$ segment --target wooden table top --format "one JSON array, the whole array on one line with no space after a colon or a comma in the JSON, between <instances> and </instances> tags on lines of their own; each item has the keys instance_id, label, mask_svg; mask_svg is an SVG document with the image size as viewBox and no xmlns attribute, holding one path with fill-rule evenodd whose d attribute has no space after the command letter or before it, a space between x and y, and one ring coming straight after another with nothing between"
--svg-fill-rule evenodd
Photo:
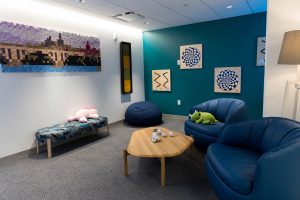
<instances>
[{"instance_id":1,"label":"wooden table top","mask_svg":"<svg viewBox=\"0 0 300 200\"><path fill-rule=\"evenodd\" d=\"M171 131L176 135L174 137L168 136L164 137L160 136L161 139L162 140L154 144L151 139L152 137L152 133L154 128L161 128L162 132L167 133L172 130L160 127L151 127L149 128L141 129L134 132L132 134L127 150L128 153L134 156L141 157L173 157L181 154L193 143L194 139L191 137L175 131Z\"/></svg>"}]
</instances>

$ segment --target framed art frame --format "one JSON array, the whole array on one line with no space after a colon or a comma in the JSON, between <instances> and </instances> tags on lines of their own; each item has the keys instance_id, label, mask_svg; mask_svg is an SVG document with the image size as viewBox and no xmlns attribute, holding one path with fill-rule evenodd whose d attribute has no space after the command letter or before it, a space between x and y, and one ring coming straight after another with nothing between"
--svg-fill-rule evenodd
<instances>
[{"instance_id":1,"label":"framed art frame","mask_svg":"<svg viewBox=\"0 0 300 200\"><path fill-rule=\"evenodd\" d=\"M257 58L256 65L259 66L264 66L265 64L265 59L266 43L266 37L259 37L257 40Z\"/></svg>"},{"instance_id":2,"label":"framed art frame","mask_svg":"<svg viewBox=\"0 0 300 200\"><path fill-rule=\"evenodd\" d=\"M203 58L202 50L202 44L195 44L191 45L188 45L180 46L180 69L201 69L202 67L202 56Z\"/></svg>"},{"instance_id":3,"label":"framed art frame","mask_svg":"<svg viewBox=\"0 0 300 200\"><path fill-rule=\"evenodd\" d=\"M241 91L241 67L216 67L215 70L215 75L214 92L217 93L240 93Z\"/></svg>"},{"instance_id":4,"label":"framed art frame","mask_svg":"<svg viewBox=\"0 0 300 200\"><path fill-rule=\"evenodd\" d=\"M57 31L40 27L35 27L27 25L14 23L15 22L0 21L0 71L6 73L33 72L94 72L101 71L101 62L100 41L97 37L80 35L75 33L70 33L62 31Z\"/></svg>"},{"instance_id":5,"label":"framed art frame","mask_svg":"<svg viewBox=\"0 0 300 200\"><path fill-rule=\"evenodd\" d=\"M171 91L171 73L170 69L166 69L168 70L152 70L152 90L155 91Z\"/></svg>"},{"instance_id":6,"label":"framed art frame","mask_svg":"<svg viewBox=\"0 0 300 200\"><path fill-rule=\"evenodd\" d=\"M129 94L133 92L132 85L132 67L131 48L131 43L125 42L121 42L120 45L120 51L121 69L121 90L123 94Z\"/></svg>"}]
</instances>

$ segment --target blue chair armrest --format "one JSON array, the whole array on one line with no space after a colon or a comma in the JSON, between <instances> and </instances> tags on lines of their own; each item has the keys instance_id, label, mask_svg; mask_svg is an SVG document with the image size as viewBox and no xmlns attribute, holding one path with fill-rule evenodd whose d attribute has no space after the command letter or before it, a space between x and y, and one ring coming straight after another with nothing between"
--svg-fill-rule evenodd
<instances>
[{"instance_id":1,"label":"blue chair armrest","mask_svg":"<svg viewBox=\"0 0 300 200\"><path fill-rule=\"evenodd\" d=\"M300 199L300 192L299 188L300 184L300 175L299 171L300 163L300 142L295 143L274 149L262 155L257 164L255 172L255 176L253 188L253 199L267 199L278 200L285 199L294 200Z\"/></svg>"},{"instance_id":2,"label":"blue chair armrest","mask_svg":"<svg viewBox=\"0 0 300 200\"><path fill-rule=\"evenodd\" d=\"M229 111L225 119L225 123L229 124L231 123L235 123L244 121L248 119L246 109L245 102L241 101L242 102L235 102L235 104L231 106L230 107L230 113Z\"/></svg>"},{"instance_id":3,"label":"blue chair armrest","mask_svg":"<svg viewBox=\"0 0 300 200\"><path fill-rule=\"evenodd\" d=\"M218 139L218 143L235 146L240 146L254 148L259 148L259 142L261 138L263 135L263 126L258 126L256 121L244 121L246 122L242 122L231 124L226 124L221 133L219 134Z\"/></svg>"},{"instance_id":4,"label":"blue chair armrest","mask_svg":"<svg viewBox=\"0 0 300 200\"><path fill-rule=\"evenodd\" d=\"M220 99L215 99L196 105L193 106L190 110L190 114L192 114L195 110L205 112L209 112L213 114L218 120L223 122L226 123L234 123L244 121L247 119L247 115L244 101L235 99L227 98L218 98Z\"/></svg>"},{"instance_id":5,"label":"blue chair armrest","mask_svg":"<svg viewBox=\"0 0 300 200\"><path fill-rule=\"evenodd\" d=\"M190 114L192 114L196 111L194 110L201 111L206 111L204 104L206 103L202 103L200 104L194 105L190 110Z\"/></svg>"}]
</instances>

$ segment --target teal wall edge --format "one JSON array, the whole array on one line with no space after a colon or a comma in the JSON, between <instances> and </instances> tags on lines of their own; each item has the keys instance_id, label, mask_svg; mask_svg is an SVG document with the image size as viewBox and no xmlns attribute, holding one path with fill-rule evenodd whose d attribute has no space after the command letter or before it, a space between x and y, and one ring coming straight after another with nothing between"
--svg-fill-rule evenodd
<instances>
[{"instance_id":1,"label":"teal wall edge","mask_svg":"<svg viewBox=\"0 0 300 200\"><path fill-rule=\"evenodd\" d=\"M161 109L163 113L178 115L188 115L190 108L194 105L216 98L237 98L245 101L247 106L247 111L250 119L254 119L262 117L263 103L264 67L260 67L256 66L257 38L265 36L266 32L266 12L219 20L188 25L145 32L143 34L144 56L145 90L145 99L157 104ZM241 93L237 94L219 93L214 93L214 67L229 67L231 66L241 66ZM203 69L181 70L176 61L181 58L179 50L181 45L186 45L189 44L203 44ZM171 92L156 92L152 91L152 70L156 69L171 69ZM177 100L181 100L181 105L177 106Z\"/></svg>"}]
</instances>

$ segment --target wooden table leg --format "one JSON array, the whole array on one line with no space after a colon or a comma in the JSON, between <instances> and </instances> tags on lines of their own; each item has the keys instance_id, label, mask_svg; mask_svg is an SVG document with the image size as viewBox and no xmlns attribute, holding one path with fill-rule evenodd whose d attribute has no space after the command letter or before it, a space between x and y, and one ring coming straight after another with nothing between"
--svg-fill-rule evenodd
<instances>
[{"instance_id":1,"label":"wooden table leg","mask_svg":"<svg viewBox=\"0 0 300 200\"><path fill-rule=\"evenodd\" d=\"M124 164L124 175L127 176L128 176L128 160L127 159L128 153L126 149L123 150Z\"/></svg>"},{"instance_id":2,"label":"wooden table leg","mask_svg":"<svg viewBox=\"0 0 300 200\"><path fill-rule=\"evenodd\" d=\"M52 152L51 143L51 139L47 139L47 146L48 158L51 158L52 156Z\"/></svg>"},{"instance_id":3,"label":"wooden table leg","mask_svg":"<svg viewBox=\"0 0 300 200\"><path fill-rule=\"evenodd\" d=\"M40 153L39 146L39 142L40 141L36 140L36 151L38 155Z\"/></svg>"},{"instance_id":4,"label":"wooden table leg","mask_svg":"<svg viewBox=\"0 0 300 200\"><path fill-rule=\"evenodd\" d=\"M165 186L166 184L166 175L165 171L166 167L165 162L165 157L161 157L161 186Z\"/></svg>"},{"instance_id":5,"label":"wooden table leg","mask_svg":"<svg viewBox=\"0 0 300 200\"><path fill-rule=\"evenodd\" d=\"M106 128L107 128L107 132L109 135L109 125L107 123Z\"/></svg>"}]
</instances>

